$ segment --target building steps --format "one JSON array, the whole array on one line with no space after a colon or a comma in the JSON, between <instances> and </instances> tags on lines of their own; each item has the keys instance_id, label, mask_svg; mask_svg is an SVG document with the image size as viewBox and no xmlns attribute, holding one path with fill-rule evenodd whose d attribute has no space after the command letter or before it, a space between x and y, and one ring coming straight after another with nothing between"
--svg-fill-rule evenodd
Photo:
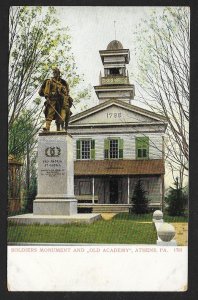
<instances>
[{"instance_id":1,"label":"building steps","mask_svg":"<svg viewBox=\"0 0 198 300\"><path fill-rule=\"evenodd\" d=\"M114 206L107 207L101 206L103 207L93 207L92 212L95 213L105 213L103 212L110 213L116 213L125 212L129 212L129 208L127 207L119 206L121 207L112 207Z\"/></svg>"},{"instance_id":2,"label":"building steps","mask_svg":"<svg viewBox=\"0 0 198 300\"><path fill-rule=\"evenodd\" d=\"M111 213L128 212L129 212L129 207L132 205L122 204L96 204L92 205L88 204L84 204L80 203L82 204L78 204L78 208L83 209L91 209L92 213L101 213L106 212Z\"/></svg>"},{"instance_id":3,"label":"building steps","mask_svg":"<svg viewBox=\"0 0 198 300\"><path fill-rule=\"evenodd\" d=\"M128 212L131 207L131 204L102 204L84 203L78 203L78 208L79 212L83 212L83 211L87 212L98 213L113 213ZM157 209L161 209L160 203L154 203L151 205L149 205L150 209L153 210Z\"/></svg>"}]
</instances>

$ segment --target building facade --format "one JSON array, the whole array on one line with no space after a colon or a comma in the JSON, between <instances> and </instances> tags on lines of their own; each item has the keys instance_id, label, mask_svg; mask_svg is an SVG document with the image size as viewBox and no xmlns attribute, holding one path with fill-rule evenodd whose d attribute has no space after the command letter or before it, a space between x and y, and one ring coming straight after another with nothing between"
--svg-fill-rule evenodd
<instances>
[{"instance_id":1,"label":"building facade","mask_svg":"<svg viewBox=\"0 0 198 300\"><path fill-rule=\"evenodd\" d=\"M108 46L106 50L99 51L104 68L104 75L100 74L100 84L94 88L99 100L99 104L87 110L73 116L70 120L69 128L68 132L72 135L74 143L74 173L75 195L78 201L78 208L86 208L93 212L100 211L127 211L131 205L131 200L136 183L140 178L150 201L150 206L154 208L162 208L163 204L164 188L164 158L163 139L167 124L166 119L162 116L136 106L132 104L135 93L134 85L130 84L128 73L126 67L130 60L130 56L129 49L123 49L121 42L113 40Z\"/></svg>"}]
</instances>

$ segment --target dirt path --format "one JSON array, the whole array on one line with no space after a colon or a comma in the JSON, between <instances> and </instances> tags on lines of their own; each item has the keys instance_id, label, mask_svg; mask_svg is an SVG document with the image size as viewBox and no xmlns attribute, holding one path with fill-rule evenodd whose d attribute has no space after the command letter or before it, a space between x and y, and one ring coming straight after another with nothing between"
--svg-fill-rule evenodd
<instances>
[{"instance_id":1,"label":"dirt path","mask_svg":"<svg viewBox=\"0 0 198 300\"><path fill-rule=\"evenodd\" d=\"M170 223L174 226L176 233L175 238L177 242L177 245L180 246L184 246L188 245L188 223Z\"/></svg>"},{"instance_id":2,"label":"dirt path","mask_svg":"<svg viewBox=\"0 0 198 300\"><path fill-rule=\"evenodd\" d=\"M102 213L101 215L104 220L109 220L113 218L117 213Z\"/></svg>"}]
</instances>

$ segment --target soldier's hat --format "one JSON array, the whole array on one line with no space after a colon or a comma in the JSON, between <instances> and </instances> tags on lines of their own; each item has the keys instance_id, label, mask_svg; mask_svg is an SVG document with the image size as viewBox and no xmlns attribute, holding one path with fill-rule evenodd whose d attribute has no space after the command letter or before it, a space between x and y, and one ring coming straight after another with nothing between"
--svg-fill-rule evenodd
<instances>
[{"instance_id":1,"label":"soldier's hat","mask_svg":"<svg viewBox=\"0 0 198 300\"><path fill-rule=\"evenodd\" d=\"M53 67L53 73L55 71L59 73L60 75L61 73L61 72L59 68L55 67L54 69Z\"/></svg>"}]
</instances>

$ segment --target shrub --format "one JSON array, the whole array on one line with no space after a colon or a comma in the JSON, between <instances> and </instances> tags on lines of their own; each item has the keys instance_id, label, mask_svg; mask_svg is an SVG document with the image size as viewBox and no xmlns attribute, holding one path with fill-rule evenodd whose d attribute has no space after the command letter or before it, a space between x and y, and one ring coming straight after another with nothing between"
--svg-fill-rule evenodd
<instances>
[{"instance_id":1,"label":"shrub","mask_svg":"<svg viewBox=\"0 0 198 300\"><path fill-rule=\"evenodd\" d=\"M137 214L143 214L148 213L149 209L148 208L149 201L147 195L146 197L147 192L144 189L141 180L138 180L135 187L132 198L132 210L131 208L130 212L133 212Z\"/></svg>"},{"instance_id":2,"label":"shrub","mask_svg":"<svg viewBox=\"0 0 198 300\"><path fill-rule=\"evenodd\" d=\"M187 194L183 188L179 187L177 180L174 184L175 186L174 188L170 187L166 198L165 199L166 202L168 206L167 207L167 213L171 216L180 216L184 215L185 209L187 202L188 197Z\"/></svg>"}]
</instances>

